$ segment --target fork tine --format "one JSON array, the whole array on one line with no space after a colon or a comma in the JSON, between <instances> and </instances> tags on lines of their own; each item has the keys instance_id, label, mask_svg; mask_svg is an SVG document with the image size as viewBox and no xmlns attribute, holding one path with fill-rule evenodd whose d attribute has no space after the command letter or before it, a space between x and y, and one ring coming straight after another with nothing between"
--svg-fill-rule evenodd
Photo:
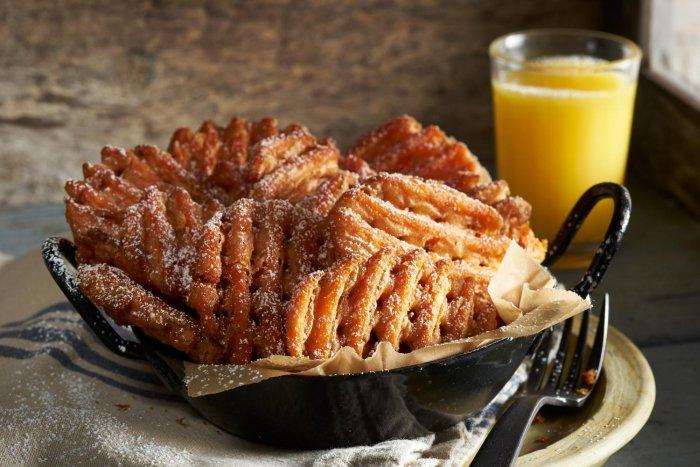
<instances>
[{"instance_id":1,"label":"fork tine","mask_svg":"<svg viewBox=\"0 0 700 467\"><path fill-rule=\"evenodd\" d=\"M596 379L600 374L601 370L606 348L609 317L609 295L605 293L604 305L599 317L598 325L596 330L596 334L589 358L587 368L596 370Z\"/></svg>"},{"instance_id":2,"label":"fork tine","mask_svg":"<svg viewBox=\"0 0 700 467\"><path fill-rule=\"evenodd\" d=\"M525 387L527 391L534 391L538 389L546 374L546 371L553 333L551 328L543 332L543 336L532 359L532 364Z\"/></svg>"},{"instance_id":3,"label":"fork tine","mask_svg":"<svg viewBox=\"0 0 700 467\"><path fill-rule=\"evenodd\" d=\"M573 318L569 318L565 322L560 341L559 346L552 365L552 369L547 383L544 389L553 390L556 386L562 374L564 365L565 364L569 337L571 334Z\"/></svg>"},{"instance_id":4,"label":"fork tine","mask_svg":"<svg viewBox=\"0 0 700 467\"><path fill-rule=\"evenodd\" d=\"M590 314L590 308L583 313L577 341L571 361L567 377L560 386L560 389L567 391L573 390L579 380L582 366L584 360L588 331L589 318Z\"/></svg>"}]
</instances>

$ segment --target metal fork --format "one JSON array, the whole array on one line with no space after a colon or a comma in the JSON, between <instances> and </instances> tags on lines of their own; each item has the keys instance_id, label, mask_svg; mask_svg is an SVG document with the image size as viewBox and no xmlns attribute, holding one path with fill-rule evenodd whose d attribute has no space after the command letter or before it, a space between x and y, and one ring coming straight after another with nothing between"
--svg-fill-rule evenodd
<instances>
[{"instance_id":1,"label":"metal fork","mask_svg":"<svg viewBox=\"0 0 700 467\"><path fill-rule=\"evenodd\" d=\"M593 344L588 359L587 364L583 366L590 318L590 309L583 313L577 340L573 351L569 351L569 341L572 335L573 318L568 319L564 324L560 342L549 372L549 357L554 346L552 330L547 331L543 336L534 354L528 379L521 393L517 395L514 401L497 421L473 461L472 466L511 466L515 464L524 438L538 411L544 404L565 407L582 407L590 396L600 375L606 346L609 315L609 298L606 293L602 311L600 315ZM571 362L565 375L563 370L567 361ZM595 375L583 375L588 371L595 370ZM592 376L594 381L584 381Z\"/></svg>"}]
</instances>

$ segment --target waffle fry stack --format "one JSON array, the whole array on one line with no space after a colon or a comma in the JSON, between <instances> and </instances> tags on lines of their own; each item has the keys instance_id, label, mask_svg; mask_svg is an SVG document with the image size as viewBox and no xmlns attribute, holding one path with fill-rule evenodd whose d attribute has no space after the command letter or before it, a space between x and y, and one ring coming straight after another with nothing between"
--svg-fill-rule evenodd
<instances>
[{"instance_id":1,"label":"waffle fry stack","mask_svg":"<svg viewBox=\"0 0 700 467\"><path fill-rule=\"evenodd\" d=\"M296 124L280 130L273 118L251 123L236 117L224 128L207 121L199 130L178 129L172 137L167 153L149 145L127 150L105 147L101 164L83 165L84 179L66 183L66 216L76 242L81 291L122 325L138 326L143 332L180 351L194 362L240 364L277 354L324 359L345 345L364 357L371 355L378 341L388 341L396 350L407 351L476 334L501 325L486 288L511 239L517 241L537 260L543 259L545 246L529 229L530 206L522 199L510 196L506 182L492 180L468 149L434 127L423 128L411 117L400 117L362 137L348 153L342 155L332 140L315 138L306 128Z\"/></svg>"}]
</instances>

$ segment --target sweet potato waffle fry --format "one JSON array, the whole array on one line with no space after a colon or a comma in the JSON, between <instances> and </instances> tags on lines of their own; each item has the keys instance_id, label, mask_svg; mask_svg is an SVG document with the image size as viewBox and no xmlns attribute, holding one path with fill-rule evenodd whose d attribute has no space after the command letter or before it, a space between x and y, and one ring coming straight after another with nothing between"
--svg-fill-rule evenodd
<instances>
[{"instance_id":1,"label":"sweet potato waffle fry","mask_svg":"<svg viewBox=\"0 0 700 467\"><path fill-rule=\"evenodd\" d=\"M285 244L291 234L290 223L293 207L284 200L257 201L250 199L239 200L227 208L210 212L192 200L185 190L175 186L168 193L149 186L139 202L122 211L101 209L92 204L80 204L72 198L67 199L67 216L73 229L80 263L104 263L118 267L134 280L158 294L151 301L166 300L181 304L186 315L191 315L206 337L222 347L226 358L235 363L284 352L282 303ZM119 303L119 296L110 297L108 288L99 298L91 296L93 289L87 289L85 294L102 304L108 313L114 309L108 304Z\"/></svg>"},{"instance_id":2,"label":"sweet potato waffle fry","mask_svg":"<svg viewBox=\"0 0 700 467\"><path fill-rule=\"evenodd\" d=\"M207 121L197 131L182 128L174 133L167 152L146 144L127 151L108 146L102 150L102 164L84 164L84 179L66 183L66 216L76 242L80 287L87 296L121 324L137 326L147 334L187 354L192 361L203 363L245 363L274 354L326 358L342 346L349 346L363 356L371 355L378 341L387 341L403 352L476 334L501 324L485 288L512 239L522 243L534 258L541 259L545 248L529 228L530 205L511 195L505 182L493 182L464 145L447 137L436 127L423 128L410 117L400 117L363 138L344 158L331 140L318 140L299 124L279 130L276 120L267 118L254 123L236 117L224 128Z\"/></svg>"},{"instance_id":3,"label":"sweet potato waffle fry","mask_svg":"<svg viewBox=\"0 0 700 467\"><path fill-rule=\"evenodd\" d=\"M258 199L286 199L294 203L311 193L328 177L339 172L338 162L340 154L332 140L317 140L305 127L293 124L279 131L276 119L265 118L257 122L250 122L235 116L226 127L220 127L207 120L196 132L188 128L180 128L173 134L168 149L179 166L207 187L212 195L227 203L246 196Z\"/></svg>"},{"instance_id":4,"label":"sweet potato waffle fry","mask_svg":"<svg viewBox=\"0 0 700 467\"><path fill-rule=\"evenodd\" d=\"M408 116L400 116L371 131L359 139L348 152L348 156L351 160L356 159L364 160L373 170L381 172L400 173L419 176L423 178L440 180L460 190L491 180L489 174L464 144L449 137L436 126L424 127L413 118Z\"/></svg>"},{"instance_id":5,"label":"sweet potato waffle fry","mask_svg":"<svg viewBox=\"0 0 700 467\"><path fill-rule=\"evenodd\" d=\"M495 208L504 219L503 230L506 235L515 240L537 260L542 261L547 246L535 237L529 225L531 207L523 198L511 196L508 184L504 180L492 181L488 173L464 144L449 137L436 126L424 127L410 116L400 116L371 131L359 139L344 158L342 166L367 176L372 176L374 171L407 174L440 181L481 201Z\"/></svg>"},{"instance_id":6,"label":"sweet potato waffle fry","mask_svg":"<svg viewBox=\"0 0 700 467\"><path fill-rule=\"evenodd\" d=\"M203 205L193 201L188 192L180 187L170 187L168 191L160 191L155 185L140 191L127 191L131 203L140 192L141 199L125 208L120 204L123 194L96 183L90 177L83 181L72 181L67 184L66 214L78 249L77 256L81 264L103 264L118 267L134 281L153 291L150 302L181 304L182 314L197 323L205 337L223 348L217 357L233 363L284 353L284 304L298 277L317 268L314 253L318 247L320 231L313 219L321 219L355 177L346 173L340 173L325 182L313 196L294 207L288 201L241 199L224 209L216 200ZM108 289L102 289L99 297L92 295L96 289L92 287L83 291L110 314L118 313L122 323L139 316L120 309L122 287L111 297ZM100 172L109 180L124 182L107 169ZM150 334L149 327L137 320L132 323ZM177 347L191 355L203 355L196 349L184 349ZM161 332L157 337L170 344Z\"/></svg>"},{"instance_id":7,"label":"sweet potato waffle fry","mask_svg":"<svg viewBox=\"0 0 700 467\"><path fill-rule=\"evenodd\" d=\"M364 260L356 256L347 256L323 271L317 271L305 277L298 286L289 302L287 312L287 352L293 356L308 356L312 358L327 358L342 346L350 346L360 355L369 356L378 341L387 341L397 350L407 351L476 334L484 328L493 329L497 324L496 310L486 297L485 292L489 277L488 271L463 265L445 258L435 260L423 250L416 249L403 253L393 248L383 248Z\"/></svg>"},{"instance_id":8,"label":"sweet potato waffle fry","mask_svg":"<svg viewBox=\"0 0 700 467\"><path fill-rule=\"evenodd\" d=\"M446 256L451 259L466 259L484 265L493 265L499 262L507 247L510 238L502 234L503 219L495 209L477 200L437 182L404 175L384 173L371 178L345 193L338 201L329 215L328 246L333 256L337 258L355 254L366 257L382 248L393 246L404 252L418 247L438 256Z\"/></svg>"},{"instance_id":9,"label":"sweet potato waffle fry","mask_svg":"<svg viewBox=\"0 0 700 467\"><path fill-rule=\"evenodd\" d=\"M530 204L522 198L517 196L511 196L509 188L506 182L501 179L484 184L478 185L470 189L466 190L466 194L496 209L503 218L503 233L518 243L536 260L540 263L544 258L547 248L546 240L541 240L536 237L529 224L530 217L532 209Z\"/></svg>"},{"instance_id":10,"label":"sweet potato waffle fry","mask_svg":"<svg viewBox=\"0 0 700 467\"><path fill-rule=\"evenodd\" d=\"M211 362L218 361L223 351L222 347L203 333L197 321L182 311L171 306L135 282L120 269L104 264L92 265L79 265L78 272L81 289L96 305L103 307L118 324L137 326L147 334L181 351L185 352L195 361Z\"/></svg>"}]
</instances>

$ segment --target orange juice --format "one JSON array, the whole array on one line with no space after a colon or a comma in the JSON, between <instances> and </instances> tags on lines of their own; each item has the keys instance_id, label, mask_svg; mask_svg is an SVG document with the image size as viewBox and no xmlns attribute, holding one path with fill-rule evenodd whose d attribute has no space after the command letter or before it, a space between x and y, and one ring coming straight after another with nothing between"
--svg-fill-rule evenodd
<instances>
[{"instance_id":1,"label":"orange juice","mask_svg":"<svg viewBox=\"0 0 700 467\"><path fill-rule=\"evenodd\" d=\"M495 114L497 165L499 177L508 181L512 192L525 198L533 205L532 224L536 234L551 240L580 195L592 185L602 181L622 182L625 170L636 86L636 82L628 77L611 71L596 71L595 66L600 60L590 57L571 56L540 59L534 68L508 72L492 83ZM576 238L577 242L590 242L601 239L610 218L612 204L605 205L606 200L596 207Z\"/></svg>"}]
</instances>

